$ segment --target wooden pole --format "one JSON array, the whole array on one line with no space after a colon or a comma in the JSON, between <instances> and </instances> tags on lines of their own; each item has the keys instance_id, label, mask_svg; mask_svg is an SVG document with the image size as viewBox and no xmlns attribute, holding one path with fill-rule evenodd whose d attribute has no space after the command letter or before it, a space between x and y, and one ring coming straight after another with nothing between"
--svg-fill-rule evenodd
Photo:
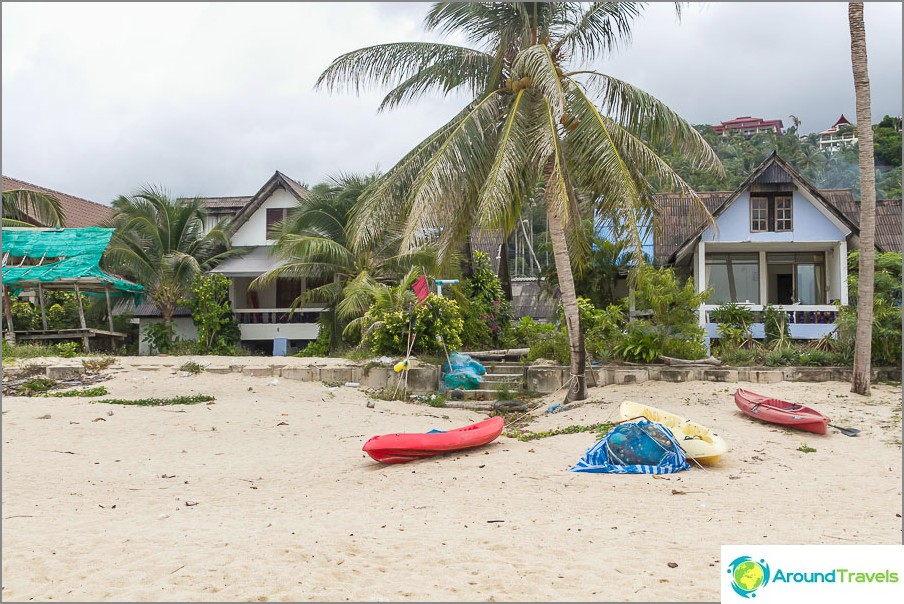
<instances>
[{"instance_id":1,"label":"wooden pole","mask_svg":"<svg viewBox=\"0 0 904 604\"><path fill-rule=\"evenodd\" d=\"M12 345L16 345L16 339L14 326L12 318L11 307L11 303L7 287L3 285L3 295L2 297L5 316L7 327L6 340Z\"/></svg>"},{"instance_id":2,"label":"wooden pole","mask_svg":"<svg viewBox=\"0 0 904 604\"><path fill-rule=\"evenodd\" d=\"M48 330L48 325L46 315L45 305L45 301L42 284L38 284L39 303L40 305L42 322L43 330L46 331Z\"/></svg>"},{"instance_id":3,"label":"wooden pole","mask_svg":"<svg viewBox=\"0 0 904 604\"><path fill-rule=\"evenodd\" d=\"M109 285L105 284L105 293L107 309L109 329L111 332L115 331L114 328L112 313L111 298L110 296Z\"/></svg>"},{"instance_id":4,"label":"wooden pole","mask_svg":"<svg viewBox=\"0 0 904 604\"><path fill-rule=\"evenodd\" d=\"M87 330L84 311L77 280L74 284L75 294L77 298L78 305L80 326L82 330ZM83 343L83 351L86 353L90 352L89 339L87 333L83 333L82 339Z\"/></svg>"}]
</instances>

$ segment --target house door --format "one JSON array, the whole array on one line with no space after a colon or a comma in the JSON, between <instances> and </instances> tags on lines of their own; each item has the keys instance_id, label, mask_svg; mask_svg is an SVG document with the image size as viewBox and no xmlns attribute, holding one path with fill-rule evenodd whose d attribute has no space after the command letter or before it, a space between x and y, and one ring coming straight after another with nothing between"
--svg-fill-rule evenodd
<instances>
[{"instance_id":1,"label":"house door","mask_svg":"<svg viewBox=\"0 0 904 604\"><path fill-rule=\"evenodd\" d=\"M789 273L785 274L776 274L776 302L779 304L792 304L793 292L793 275Z\"/></svg>"},{"instance_id":2,"label":"house door","mask_svg":"<svg viewBox=\"0 0 904 604\"><path fill-rule=\"evenodd\" d=\"M276 281L276 291L275 302L276 308L283 309L291 307L296 298L301 294L301 280L297 279L279 278Z\"/></svg>"}]
</instances>

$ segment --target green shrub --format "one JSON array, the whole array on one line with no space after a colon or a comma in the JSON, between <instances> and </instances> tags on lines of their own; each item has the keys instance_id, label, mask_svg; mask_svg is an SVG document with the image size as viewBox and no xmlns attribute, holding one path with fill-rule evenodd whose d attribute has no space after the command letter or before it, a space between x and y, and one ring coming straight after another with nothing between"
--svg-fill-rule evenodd
<instances>
[{"instance_id":1,"label":"green shrub","mask_svg":"<svg viewBox=\"0 0 904 604\"><path fill-rule=\"evenodd\" d=\"M554 325L546 323L539 323L528 317L523 317L514 330L516 340L520 345L527 346L529 350L526 360L530 362L543 358L553 360L562 364L568 364L570 357L570 347L567 335L563 329L557 329Z\"/></svg>"},{"instance_id":2,"label":"green shrub","mask_svg":"<svg viewBox=\"0 0 904 604\"><path fill-rule=\"evenodd\" d=\"M706 349L703 340L703 329L699 328L699 335L695 334L683 334L675 336L669 336L665 338L662 343L662 350L661 354L666 356L683 359L690 360L700 359L706 357Z\"/></svg>"},{"instance_id":3,"label":"green shrub","mask_svg":"<svg viewBox=\"0 0 904 604\"><path fill-rule=\"evenodd\" d=\"M710 317L712 321L718 324L719 340L720 347L738 347L753 340L750 327L754 320L754 314L749 308L732 302L721 306L711 312Z\"/></svg>"},{"instance_id":4,"label":"green shrub","mask_svg":"<svg viewBox=\"0 0 904 604\"><path fill-rule=\"evenodd\" d=\"M770 351L765 354L764 365L771 367L796 365L800 364L800 352L797 348L789 347Z\"/></svg>"},{"instance_id":5,"label":"green shrub","mask_svg":"<svg viewBox=\"0 0 904 604\"><path fill-rule=\"evenodd\" d=\"M326 321L318 321L319 325L319 330L317 338L309 343L302 349L293 355L297 357L326 357L330 355L331 333L331 326Z\"/></svg>"},{"instance_id":6,"label":"green shrub","mask_svg":"<svg viewBox=\"0 0 904 604\"><path fill-rule=\"evenodd\" d=\"M142 340L149 345L152 354L156 353L167 354L171 353L174 337L174 328L172 323L156 322L147 325Z\"/></svg>"},{"instance_id":7,"label":"green shrub","mask_svg":"<svg viewBox=\"0 0 904 604\"><path fill-rule=\"evenodd\" d=\"M589 354L595 359L601 361L611 360L616 358L615 350L623 339L625 327L627 322L627 313L623 306L610 305L603 309L596 309L595 313L587 313L588 325L585 329L585 346ZM582 328L584 325L584 317L581 316Z\"/></svg>"},{"instance_id":8,"label":"green shrub","mask_svg":"<svg viewBox=\"0 0 904 604\"><path fill-rule=\"evenodd\" d=\"M635 320L629 323L624 339L617 346L615 351L618 356L626 361L642 363L652 363L662 352L662 340L661 336L652 324L645 320Z\"/></svg>"},{"instance_id":9,"label":"green shrub","mask_svg":"<svg viewBox=\"0 0 904 604\"><path fill-rule=\"evenodd\" d=\"M482 345L499 346L505 338L512 317L511 304L505 299L500 279L492 269L492 264L485 253L473 251L473 272L471 277L464 282L463 288L467 303L461 305L464 324L463 340L470 345Z\"/></svg>"},{"instance_id":10,"label":"green shrub","mask_svg":"<svg viewBox=\"0 0 904 604\"><path fill-rule=\"evenodd\" d=\"M415 334L413 352L439 352L443 350L440 336L449 351L460 349L463 323L458 305L454 300L431 294L424 302L415 306L410 312L398 310L388 311L372 307L365 315L365 323L371 326L363 339L375 354L406 354L408 349L409 330Z\"/></svg>"},{"instance_id":11,"label":"green shrub","mask_svg":"<svg viewBox=\"0 0 904 604\"><path fill-rule=\"evenodd\" d=\"M192 296L184 302L191 309L192 319L198 333L198 346L199 354L213 354L218 355L227 354L237 345L241 338L239 326L231 307L229 297L230 279L220 274L214 273L209 275L199 275L195 277L191 288Z\"/></svg>"},{"instance_id":12,"label":"green shrub","mask_svg":"<svg viewBox=\"0 0 904 604\"><path fill-rule=\"evenodd\" d=\"M800 364L806 366L832 366L835 357L834 353L817 349L805 349L800 352L798 359Z\"/></svg>"},{"instance_id":13,"label":"green shrub","mask_svg":"<svg viewBox=\"0 0 904 604\"><path fill-rule=\"evenodd\" d=\"M54 345L59 357L70 358L77 356L81 349L80 345L76 342L60 342Z\"/></svg>"}]
</instances>

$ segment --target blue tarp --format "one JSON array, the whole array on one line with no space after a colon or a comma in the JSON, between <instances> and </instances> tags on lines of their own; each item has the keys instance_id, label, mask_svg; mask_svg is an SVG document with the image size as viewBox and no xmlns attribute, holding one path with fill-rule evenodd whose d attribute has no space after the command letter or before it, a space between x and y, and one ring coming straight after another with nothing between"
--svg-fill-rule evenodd
<instances>
[{"instance_id":1,"label":"blue tarp","mask_svg":"<svg viewBox=\"0 0 904 604\"><path fill-rule=\"evenodd\" d=\"M584 456L569 470L575 472L657 474L666 474L689 469L685 453L668 428L660 424L641 419L637 421L618 425L586 452Z\"/></svg>"},{"instance_id":2,"label":"blue tarp","mask_svg":"<svg viewBox=\"0 0 904 604\"><path fill-rule=\"evenodd\" d=\"M466 355L455 352L449 355L449 360L443 368L443 378L442 382L444 387L450 390L454 389L471 390L478 389L482 381L482 377L486 372L485 367L477 361Z\"/></svg>"}]
</instances>

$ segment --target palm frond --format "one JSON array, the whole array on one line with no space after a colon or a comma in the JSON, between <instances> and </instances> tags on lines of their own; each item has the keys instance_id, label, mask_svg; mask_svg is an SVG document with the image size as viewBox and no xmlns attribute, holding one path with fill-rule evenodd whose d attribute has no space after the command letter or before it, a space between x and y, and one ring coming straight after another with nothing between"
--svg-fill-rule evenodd
<instances>
[{"instance_id":1,"label":"palm frond","mask_svg":"<svg viewBox=\"0 0 904 604\"><path fill-rule=\"evenodd\" d=\"M29 189L10 189L2 192L2 209L4 226L28 226L65 227L65 218L60 200L52 195Z\"/></svg>"},{"instance_id":2,"label":"palm frond","mask_svg":"<svg viewBox=\"0 0 904 604\"><path fill-rule=\"evenodd\" d=\"M359 94L365 89L395 87L380 104L380 110L390 108L401 102L413 99L431 90L451 91L463 87L475 95L480 94L485 88L487 74L493 61L493 56L473 49L453 45L423 42L381 44L360 49L338 56L318 78L314 89L323 87L330 91L349 90Z\"/></svg>"},{"instance_id":3,"label":"palm frond","mask_svg":"<svg viewBox=\"0 0 904 604\"><path fill-rule=\"evenodd\" d=\"M600 108L603 113L609 116L624 127L629 128L652 147L658 149L670 149L685 156L696 170L711 170L720 177L724 177L724 169L717 155L697 130L665 104L648 93L626 82L601 73L588 72L586 86L601 96ZM580 82L573 80L579 89Z\"/></svg>"},{"instance_id":4,"label":"palm frond","mask_svg":"<svg viewBox=\"0 0 904 604\"><path fill-rule=\"evenodd\" d=\"M566 23L568 28L557 40L553 52L563 51L567 57L575 57L583 61L593 61L606 53L610 53L618 48L620 44L629 42L631 37L631 26L634 19L640 15L642 6L636 3L618 2L596 2L587 7L582 3L566 3L579 5L573 10L568 12Z\"/></svg>"},{"instance_id":5,"label":"palm frond","mask_svg":"<svg viewBox=\"0 0 904 604\"><path fill-rule=\"evenodd\" d=\"M529 77L531 90L538 92L546 99L552 110L554 120L558 121L563 115L566 102L565 95L559 75L556 70L556 66L549 49L545 44L539 44L525 49L518 54L515 60L512 71L512 78Z\"/></svg>"}]
</instances>

